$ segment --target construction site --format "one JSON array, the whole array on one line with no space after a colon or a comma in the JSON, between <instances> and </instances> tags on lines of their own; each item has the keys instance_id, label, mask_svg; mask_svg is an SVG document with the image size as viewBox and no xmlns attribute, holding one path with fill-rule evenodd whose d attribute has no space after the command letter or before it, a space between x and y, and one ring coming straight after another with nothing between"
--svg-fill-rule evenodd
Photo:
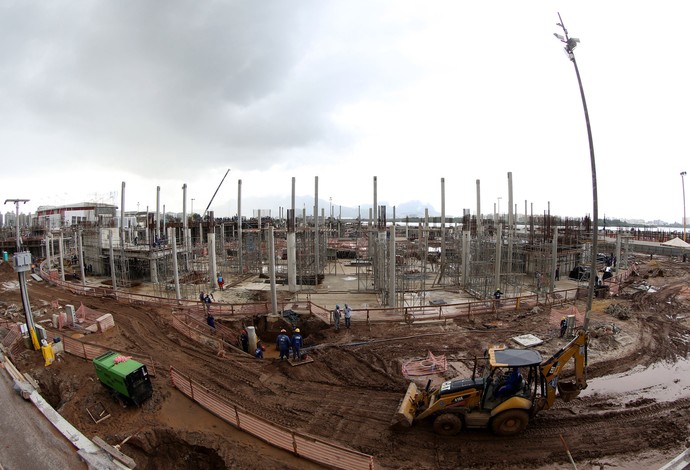
<instances>
[{"instance_id":1,"label":"construction site","mask_svg":"<svg viewBox=\"0 0 690 470\"><path fill-rule=\"evenodd\" d=\"M22 378L26 374L44 400L88 439L102 441L118 451L107 454L115 468L387 469L516 468L659 468L685 450L690 432L690 330L687 249L660 240L647 241L627 231L603 232L595 240L591 220L512 214L478 218L467 211L461 218L427 217L395 219L380 205L364 220L300 216L291 208L283 217L215 218L212 211L197 219L161 221L157 213L147 213L134 224L79 224L53 229L35 227L21 237L33 260L23 293L10 253L0 265L0 333L4 354ZM455 407L452 420L443 423L444 409L425 419L422 396L440 398L462 378L483 394L493 375L478 379L477 360L495 357L487 351L530 350L541 360L513 366L536 381L538 366L584 337L572 354L585 352L584 363L558 364L561 373L521 399L534 408L499 426L500 405ZM109 388L93 365L111 350L144 365L151 382L151 394L135 400ZM292 336L298 328L303 338L302 359L281 360L275 343L282 330ZM39 339L51 346L51 360L36 349L27 330L27 309ZM407 399L413 404L405 430L391 425ZM577 384L576 393L544 392L558 380ZM351 324L334 317L334 309L348 305ZM17 239L8 231L2 238L10 247ZM210 303L202 302L201 293L213 295ZM414 382L419 398L409 397Z\"/></svg>"}]
</instances>

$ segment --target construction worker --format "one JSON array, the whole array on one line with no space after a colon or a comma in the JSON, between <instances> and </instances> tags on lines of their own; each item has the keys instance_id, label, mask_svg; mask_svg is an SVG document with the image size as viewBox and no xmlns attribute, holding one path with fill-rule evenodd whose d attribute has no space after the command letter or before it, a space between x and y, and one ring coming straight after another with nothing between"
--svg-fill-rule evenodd
<instances>
[{"instance_id":1,"label":"construction worker","mask_svg":"<svg viewBox=\"0 0 690 470\"><path fill-rule=\"evenodd\" d=\"M293 352L293 360L301 360L301 355L300 350L302 346L303 341L303 337L300 333L300 329L296 328L292 337L291 341Z\"/></svg>"},{"instance_id":2,"label":"construction worker","mask_svg":"<svg viewBox=\"0 0 690 470\"><path fill-rule=\"evenodd\" d=\"M505 397L510 396L516 393L519 389L522 377L520 373L519 368L515 367L511 368L511 372L506 381L497 391L495 395L498 397Z\"/></svg>"},{"instance_id":3,"label":"construction worker","mask_svg":"<svg viewBox=\"0 0 690 470\"><path fill-rule=\"evenodd\" d=\"M246 329L241 330L240 340L241 346L243 351L248 353L249 349L249 340L248 335Z\"/></svg>"},{"instance_id":4,"label":"construction worker","mask_svg":"<svg viewBox=\"0 0 690 470\"><path fill-rule=\"evenodd\" d=\"M351 325L351 310L350 306L346 303L345 305L344 303L344 311L345 325L347 329L350 329Z\"/></svg>"},{"instance_id":5,"label":"construction worker","mask_svg":"<svg viewBox=\"0 0 690 470\"><path fill-rule=\"evenodd\" d=\"M560 323L560 336L561 338L564 337L567 329L567 320L565 316L563 316Z\"/></svg>"},{"instance_id":6,"label":"construction worker","mask_svg":"<svg viewBox=\"0 0 690 470\"><path fill-rule=\"evenodd\" d=\"M333 318L336 332L337 331L339 331L339 326L341 315L341 311L339 305L335 305L335 309L333 312Z\"/></svg>"},{"instance_id":7,"label":"construction worker","mask_svg":"<svg viewBox=\"0 0 690 470\"><path fill-rule=\"evenodd\" d=\"M263 350L264 352L264 348L260 341L257 341L257 347L254 353L255 358L263 359L264 355Z\"/></svg>"},{"instance_id":8,"label":"construction worker","mask_svg":"<svg viewBox=\"0 0 690 470\"><path fill-rule=\"evenodd\" d=\"M290 338L287 335L285 329L281 329L279 334L276 339L276 346L280 353L280 360L289 359Z\"/></svg>"}]
</instances>

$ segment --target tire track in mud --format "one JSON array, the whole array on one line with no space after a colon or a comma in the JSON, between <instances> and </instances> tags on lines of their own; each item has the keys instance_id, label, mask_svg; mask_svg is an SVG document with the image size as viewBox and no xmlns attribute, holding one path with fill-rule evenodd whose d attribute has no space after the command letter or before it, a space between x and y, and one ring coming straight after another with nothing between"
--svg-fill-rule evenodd
<instances>
[{"instance_id":1,"label":"tire track in mud","mask_svg":"<svg viewBox=\"0 0 690 470\"><path fill-rule=\"evenodd\" d=\"M62 298L74 298L95 309L112 312L125 339L153 358L163 368L173 365L210 389L258 416L287 427L338 442L373 455L382 468L526 468L554 462L567 463L558 435L564 435L576 460L628 453L648 448L669 446L678 442L678 429L685 429L690 416L690 399L644 404L638 407L615 409L616 404L605 397L579 399L575 404L554 407L539 414L522 435L509 438L500 438L487 431L464 431L458 436L447 438L434 434L430 422L416 423L408 432L398 433L390 430L389 423L404 392L395 357L404 358L412 352L434 347L419 339L404 344L371 345L366 348L328 348L315 354L316 363L297 367L268 360L260 361L227 351L225 359L217 357L213 349L187 339L170 325L169 312L164 309L117 303L114 299L85 298L56 290ZM627 370L634 365L672 355L688 348L671 339L687 335L687 328L663 317L647 313L639 318L643 326L643 339L650 341L650 348L637 350L632 354L591 366L598 376L608 374L612 369ZM54 292L45 298L55 298Z\"/></svg>"}]
</instances>

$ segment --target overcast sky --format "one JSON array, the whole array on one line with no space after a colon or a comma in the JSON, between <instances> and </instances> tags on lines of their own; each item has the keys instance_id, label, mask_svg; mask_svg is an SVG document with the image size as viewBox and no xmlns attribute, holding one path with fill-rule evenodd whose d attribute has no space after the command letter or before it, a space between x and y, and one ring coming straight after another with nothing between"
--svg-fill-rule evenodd
<instances>
[{"instance_id":1,"label":"overcast sky","mask_svg":"<svg viewBox=\"0 0 690 470\"><path fill-rule=\"evenodd\" d=\"M687 1L649 2L626 1L518 2L324 0L266 1L0 1L0 199L29 198L21 212L35 211L38 206L68 204L89 200L120 205L121 184L126 181L126 210L155 208L157 185L167 212L182 211L182 185L186 183L197 213L206 207L227 169L231 170L211 206L218 216L235 215L240 178L243 198L274 197L273 211L288 205L294 176L297 195L313 197L317 176L320 200L351 207L373 203L373 176L378 177L378 203L393 206L414 199L441 211L441 178L445 178L446 215L476 214L476 179L481 181L481 213L507 212L509 171L513 175L514 202L520 214L527 206L540 215L550 206L552 214L579 217L592 214L592 178L585 121L575 71L554 34L559 11L570 34L582 40L575 51L589 108L598 176L599 216L683 222L683 186L680 171L689 170L690 74L687 33L690 5ZM256 208L241 205L244 216ZM15 210L8 202L2 212Z\"/></svg>"}]
</instances>

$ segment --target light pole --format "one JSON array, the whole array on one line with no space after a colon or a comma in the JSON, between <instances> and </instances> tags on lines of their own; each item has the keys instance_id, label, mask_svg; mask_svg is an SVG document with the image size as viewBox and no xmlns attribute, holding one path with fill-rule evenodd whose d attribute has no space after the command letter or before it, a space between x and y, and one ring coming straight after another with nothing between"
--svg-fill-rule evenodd
<instances>
[{"instance_id":1,"label":"light pole","mask_svg":"<svg viewBox=\"0 0 690 470\"><path fill-rule=\"evenodd\" d=\"M15 226L16 224L16 251L14 255L14 268L18 275L20 291L26 321L26 325L33 345L35 350L40 350L40 345L35 330L35 325L31 309L26 280L26 274L31 268L32 262L30 250L20 251L22 247L19 224L19 202L26 203L30 199L8 199L3 203L13 202L16 207Z\"/></svg>"},{"instance_id":2,"label":"light pole","mask_svg":"<svg viewBox=\"0 0 690 470\"><path fill-rule=\"evenodd\" d=\"M194 220L194 215L193 206L195 198L191 198L191 215L190 213L192 220Z\"/></svg>"},{"instance_id":3,"label":"light pole","mask_svg":"<svg viewBox=\"0 0 690 470\"><path fill-rule=\"evenodd\" d=\"M586 331L588 329L589 317L592 306L597 273L598 229L598 209L597 186L595 158L592 134L585 96L577 63L574 54L574 49L581 40L569 37L568 32L563 23L560 13L558 13L559 21L556 25L562 28L564 35L554 33L555 36L565 44L565 50L570 60L574 65L584 111L590 153L593 203L591 264L589 284L589 290L587 300L587 309L583 326Z\"/></svg>"},{"instance_id":4,"label":"light pole","mask_svg":"<svg viewBox=\"0 0 690 470\"><path fill-rule=\"evenodd\" d=\"M683 240L687 242L686 237L686 206L685 199L684 178L685 174L686 176L686 171L682 171L680 174L682 179L683 197L683 209L684 207L683 214Z\"/></svg>"}]
</instances>

